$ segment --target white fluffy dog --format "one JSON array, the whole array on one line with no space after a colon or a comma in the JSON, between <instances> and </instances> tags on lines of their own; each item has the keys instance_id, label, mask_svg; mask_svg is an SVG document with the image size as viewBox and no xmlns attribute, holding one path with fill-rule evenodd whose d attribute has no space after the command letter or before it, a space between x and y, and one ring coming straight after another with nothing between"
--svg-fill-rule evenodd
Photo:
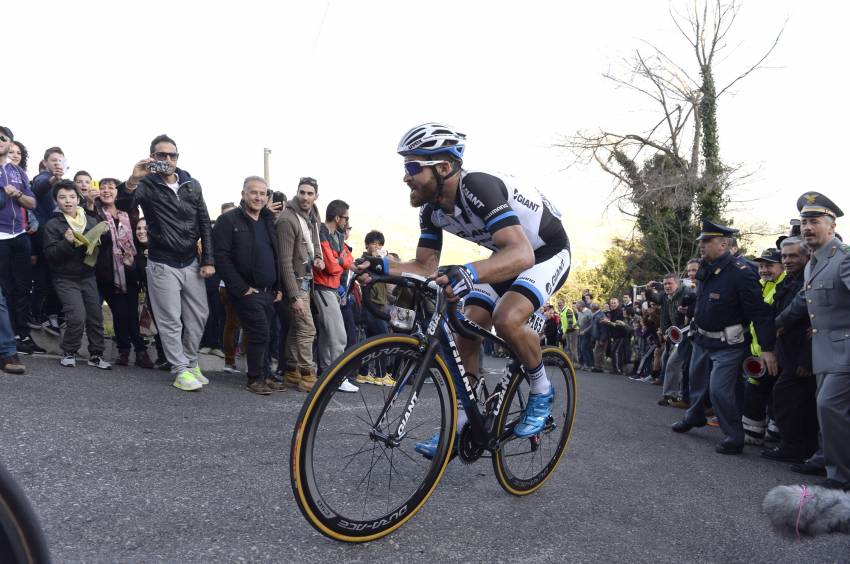
<instances>
[{"instance_id":1,"label":"white fluffy dog","mask_svg":"<svg viewBox=\"0 0 850 564\"><path fill-rule=\"evenodd\" d=\"M763 509L776 529L781 533L788 536L803 535L816 535L835 532L850 533L850 493L814 486L792 485L794 486L777 486L770 490L763 502Z\"/></svg>"}]
</instances>

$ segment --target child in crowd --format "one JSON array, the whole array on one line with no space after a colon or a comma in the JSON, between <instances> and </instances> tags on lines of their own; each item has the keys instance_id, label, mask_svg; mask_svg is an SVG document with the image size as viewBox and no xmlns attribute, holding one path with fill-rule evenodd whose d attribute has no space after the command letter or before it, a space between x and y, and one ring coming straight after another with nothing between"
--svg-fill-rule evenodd
<instances>
[{"instance_id":1,"label":"child in crowd","mask_svg":"<svg viewBox=\"0 0 850 564\"><path fill-rule=\"evenodd\" d=\"M89 365L102 369L110 369L111 365L103 360L104 344L103 317L95 276L95 267L100 236L106 228L106 223L99 223L82 209L74 182L63 180L54 185L53 197L58 209L44 227L43 251L50 267L56 292L62 304L66 325L61 344L63 355L60 364L66 367L74 367L76 363L76 354L81 345L84 327L88 338Z\"/></svg>"}]
</instances>

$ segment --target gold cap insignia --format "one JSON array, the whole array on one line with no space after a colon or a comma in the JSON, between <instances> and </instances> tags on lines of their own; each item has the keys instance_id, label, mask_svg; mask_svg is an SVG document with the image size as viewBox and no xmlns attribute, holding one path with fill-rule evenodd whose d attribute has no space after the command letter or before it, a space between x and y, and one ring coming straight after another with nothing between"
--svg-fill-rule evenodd
<instances>
[{"instance_id":1,"label":"gold cap insignia","mask_svg":"<svg viewBox=\"0 0 850 564\"><path fill-rule=\"evenodd\" d=\"M813 204L816 200L818 196L818 194L805 194L804 197L809 205Z\"/></svg>"}]
</instances>

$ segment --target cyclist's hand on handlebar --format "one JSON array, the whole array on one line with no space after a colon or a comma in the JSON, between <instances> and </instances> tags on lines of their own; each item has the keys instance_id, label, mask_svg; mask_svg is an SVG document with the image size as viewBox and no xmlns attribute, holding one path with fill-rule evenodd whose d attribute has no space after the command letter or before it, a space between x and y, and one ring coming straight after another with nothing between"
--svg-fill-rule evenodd
<instances>
[{"instance_id":1,"label":"cyclist's hand on handlebar","mask_svg":"<svg viewBox=\"0 0 850 564\"><path fill-rule=\"evenodd\" d=\"M386 257L362 257L356 260L354 264L354 269L357 274L361 274L365 272L369 272L381 275L389 275L389 263Z\"/></svg>"},{"instance_id":2,"label":"cyclist's hand on handlebar","mask_svg":"<svg viewBox=\"0 0 850 564\"><path fill-rule=\"evenodd\" d=\"M475 270L468 265L461 266L457 265L453 265L441 268L438 272L437 283L444 287L444 291L448 299L454 301L459 300L471 292L476 281L477 277Z\"/></svg>"}]
</instances>

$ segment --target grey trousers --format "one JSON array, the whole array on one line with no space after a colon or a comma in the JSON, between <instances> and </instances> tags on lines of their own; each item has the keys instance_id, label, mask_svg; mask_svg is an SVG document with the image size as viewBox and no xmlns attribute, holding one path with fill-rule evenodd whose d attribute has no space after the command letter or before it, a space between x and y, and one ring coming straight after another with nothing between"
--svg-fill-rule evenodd
<instances>
[{"instance_id":1,"label":"grey trousers","mask_svg":"<svg viewBox=\"0 0 850 564\"><path fill-rule=\"evenodd\" d=\"M679 346L675 344L672 348L667 358L666 367L663 379L663 385L662 396L669 397L681 398L682 371L683 367L683 360L679 353Z\"/></svg>"},{"instance_id":2,"label":"grey trousers","mask_svg":"<svg viewBox=\"0 0 850 564\"><path fill-rule=\"evenodd\" d=\"M347 336L336 290L328 291L316 288L313 297L313 303L317 311L316 320L316 328L318 336L319 369L326 370L331 364L344 350L347 343Z\"/></svg>"},{"instance_id":3,"label":"grey trousers","mask_svg":"<svg viewBox=\"0 0 850 564\"><path fill-rule=\"evenodd\" d=\"M76 353L81 346L84 327L88 340L89 356L101 356L104 351L104 336L102 304L98 291L95 276L93 275L80 279L55 276L53 280L56 293L62 305L66 324L62 337L61 347L64 353Z\"/></svg>"},{"instance_id":4,"label":"grey trousers","mask_svg":"<svg viewBox=\"0 0 850 564\"><path fill-rule=\"evenodd\" d=\"M818 417L821 429L822 447L828 478L850 485L850 373L828 373L817 375L818 390L817 395L817 405Z\"/></svg>"},{"instance_id":5,"label":"grey trousers","mask_svg":"<svg viewBox=\"0 0 850 564\"><path fill-rule=\"evenodd\" d=\"M198 349L208 314L208 306L204 281L200 274L200 268L197 260L185 268L176 268L149 260L147 266L148 293L165 355L172 368L173 375L197 366Z\"/></svg>"}]
</instances>

